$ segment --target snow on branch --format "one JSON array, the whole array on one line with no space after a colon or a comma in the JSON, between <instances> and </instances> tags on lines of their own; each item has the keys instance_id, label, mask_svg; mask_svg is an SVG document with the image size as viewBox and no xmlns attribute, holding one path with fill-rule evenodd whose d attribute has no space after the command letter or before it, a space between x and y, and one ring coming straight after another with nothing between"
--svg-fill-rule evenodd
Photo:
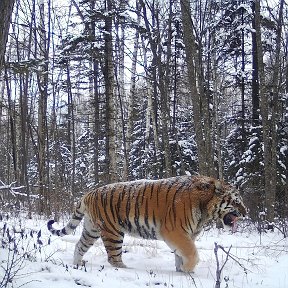
<instances>
[{"instance_id":1,"label":"snow on branch","mask_svg":"<svg viewBox=\"0 0 288 288\"><path fill-rule=\"evenodd\" d=\"M9 191L15 198L17 194L18 195L23 195L28 196L24 193L16 192L19 190L24 188L26 186L22 186L14 187L12 186L16 184L16 182L12 182L11 184L7 185L2 181L0 179L0 192L4 190Z\"/></svg>"}]
</instances>

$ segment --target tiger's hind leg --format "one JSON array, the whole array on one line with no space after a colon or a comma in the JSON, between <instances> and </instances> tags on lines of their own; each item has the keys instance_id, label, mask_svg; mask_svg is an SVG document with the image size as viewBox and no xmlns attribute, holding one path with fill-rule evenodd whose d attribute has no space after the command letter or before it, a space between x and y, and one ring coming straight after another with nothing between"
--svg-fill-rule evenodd
<instances>
[{"instance_id":1,"label":"tiger's hind leg","mask_svg":"<svg viewBox=\"0 0 288 288\"><path fill-rule=\"evenodd\" d=\"M122 248L124 236L124 233L123 233L119 231L111 233L107 231L102 231L101 233L101 237L105 247L107 254L108 258L108 262L114 267L122 268L126 268L126 265L123 263L122 258Z\"/></svg>"},{"instance_id":2,"label":"tiger's hind leg","mask_svg":"<svg viewBox=\"0 0 288 288\"><path fill-rule=\"evenodd\" d=\"M75 247L74 254L74 259L73 264L76 265L82 265L83 263L82 259L84 255L100 236L100 232L99 231L91 221L91 220L85 217L84 220L84 227L80 239L77 243Z\"/></svg>"}]
</instances>

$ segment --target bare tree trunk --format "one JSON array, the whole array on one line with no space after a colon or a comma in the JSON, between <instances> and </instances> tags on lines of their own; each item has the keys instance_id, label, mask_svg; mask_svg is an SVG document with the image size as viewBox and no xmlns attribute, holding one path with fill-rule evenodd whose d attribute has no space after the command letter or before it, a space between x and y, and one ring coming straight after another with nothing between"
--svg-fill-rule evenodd
<instances>
[{"instance_id":1,"label":"bare tree trunk","mask_svg":"<svg viewBox=\"0 0 288 288\"><path fill-rule=\"evenodd\" d=\"M158 158L160 151L160 145L159 140L157 123L156 114L156 109L152 99L153 92L152 85L149 80L148 82L147 80L147 99L146 122L145 139L147 140L149 139L150 127L152 126L154 145L154 163L157 164L158 162ZM142 37L142 47L144 62L144 68L147 69L148 67L147 53L146 48L144 44L144 40ZM157 165L153 165L153 175L157 175ZM148 141L146 141L146 147L145 152L147 155L148 151Z\"/></svg>"},{"instance_id":2,"label":"bare tree trunk","mask_svg":"<svg viewBox=\"0 0 288 288\"><path fill-rule=\"evenodd\" d=\"M264 188L266 192L266 205L270 207L270 208L267 207L270 215L271 213L271 205L268 193L270 193L271 185L270 173L271 173L270 169L271 157L271 145L269 137L270 133L270 130L268 116L268 98L264 71L263 54L262 45L261 28L261 24L260 19L261 21L260 10L260 0L255 0L255 27L256 39L258 62L257 61L258 66L259 84L260 108L262 121L263 131L264 153L264 170L265 186Z\"/></svg>"},{"instance_id":3,"label":"bare tree trunk","mask_svg":"<svg viewBox=\"0 0 288 288\"><path fill-rule=\"evenodd\" d=\"M173 1L171 0L169 2L169 13L167 33L168 34L167 41L167 49L166 68L164 72L162 61L160 57L158 57L159 75L160 75L159 80L159 85L161 100L161 113L163 124L162 122L163 138L164 153L165 173L165 177L169 177L172 176L172 164L170 147L169 130L171 120L170 117L170 112L169 85L172 77L170 68L171 64L170 64L172 56L172 9ZM160 50L157 54L161 55ZM157 28L160 30L160 27Z\"/></svg>"},{"instance_id":4,"label":"bare tree trunk","mask_svg":"<svg viewBox=\"0 0 288 288\"><path fill-rule=\"evenodd\" d=\"M16 139L17 139L15 123L15 108L11 98L11 89L10 84L8 78L7 71L5 68L5 79L7 92L8 102L9 123L11 141L12 145L11 150L13 166L13 178L12 180L9 172L8 176L8 182L16 181L17 177L17 167L18 163L17 154L17 146Z\"/></svg>"},{"instance_id":5,"label":"bare tree trunk","mask_svg":"<svg viewBox=\"0 0 288 288\"><path fill-rule=\"evenodd\" d=\"M16 0L1 0L0 3L0 20L1 18L0 25L0 70L1 72L4 61L4 57L8 35L10 24L12 14L15 1Z\"/></svg>"},{"instance_id":6,"label":"bare tree trunk","mask_svg":"<svg viewBox=\"0 0 288 288\"><path fill-rule=\"evenodd\" d=\"M24 73L24 75L20 75L20 137L21 141L20 152L19 156L20 168L20 183L25 186L27 196L28 210L28 217L31 218L32 216L32 208L30 196L30 188L28 176L28 165L29 141L28 143L29 135L29 128L28 130L30 118L28 112L28 99L30 84L29 80L31 76L28 69ZM27 59L31 58L32 45L33 31L33 26L35 14L35 1L33 1L29 34L27 46ZM18 61L20 62L21 60L19 56L21 52L20 51L19 43L17 40L17 49Z\"/></svg>"},{"instance_id":7,"label":"bare tree trunk","mask_svg":"<svg viewBox=\"0 0 288 288\"><path fill-rule=\"evenodd\" d=\"M105 44L105 62L104 73L105 83L106 105L106 144L107 166L107 182L112 183L118 180L117 166L116 139L116 125L115 121L116 115L115 107L114 90L114 77L113 54L112 24L112 0L106 0L106 6L107 14L105 18L105 32L104 36Z\"/></svg>"},{"instance_id":8,"label":"bare tree trunk","mask_svg":"<svg viewBox=\"0 0 288 288\"><path fill-rule=\"evenodd\" d=\"M222 128L222 124L219 115L221 99L220 93L217 92L221 90L221 78L217 65L217 53L216 49L211 48L216 46L216 42L215 35L214 31L209 31L208 46L208 51L210 51L208 55L207 65L208 83L208 87L210 87L210 80L213 85L213 89L214 91L213 96L213 100L212 123L212 137L215 141L213 144L213 150L215 151L215 155L217 155L217 177L222 180L224 176L224 165L223 160L221 140ZM210 19L208 20L209 22L215 17L215 13L212 13L213 10L211 6L214 5L210 3L208 9L207 9Z\"/></svg>"},{"instance_id":9,"label":"bare tree trunk","mask_svg":"<svg viewBox=\"0 0 288 288\"><path fill-rule=\"evenodd\" d=\"M283 16L283 9L284 1L280 0L279 18L276 39L275 57L274 70L272 82L272 99L269 99L269 93L265 77L263 58L262 42L261 38L260 5L260 0L255 0L255 23L256 39L258 59L259 78L260 96L260 107L263 130L264 154L264 166L265 188L267 215L267 219L270 223L274 221L275 209L275 203L277 179L276 162L277 164L277 155L276 151L277 143L276 124L278 100L278 90L279 84L278 82L280 70L280 54L281 36Z\"/></svg>"},{"instance_id":10,"label":"bare tree trunk","mask_svg":"<svg viewBox=\"0 0 288 288\"><path fill-rule=\"evenodd\" d=\"M124 50L125 46L125 24L122 17L118 15L115 20L116 40L116 51L117 59L114 61L119 65L116 65L116 76L119 104L117 107L120 111L121 121L121 125L120 123L116 125L116 129L118 128L117 134L122 135L123 151L123 167L121 175L121 180L126 181L128 177L128 170L129 162L127 150L126 127L126 122L125 124L126 116L126 110L125 83L124 79L125 73L125 66L124 62L125 56ZM121 0L119 7L120 13L125 12L126 5L125 1Z\"/></svg>"},{"instance_id":11,"label":"bare tree trunk","mask_svg":"<svg viewBox=\"0 0 288 288\"><path fill-rule=\"evenodd\" d=\"M214 162L214 158L212 146L210 122L208 100L205 94L204 95L203 78L200 63L201 59L199 55L201 51L197 50L194 32L193 22L191 17L190 2L189 0L181 0L181 10L183 26L184 38L188 75L189 85L192 97L193 113L195 131L198 154L199 166L199 173L213 176L215 175Z\"/></svg>"},{"instance_id":12,"label":"bare tree trunk","mask_svg":"<svg viewBox=\"0 0 288 288\"><path fill-rule=\"evenodd\" d=\"M47 109L48 87L48 67L49 43L50 31L47 32L48 38L46 38L45 11L45 4L44 0L39 0L38 2L40 15L39 32L39 44L38 46L39 52L38 56L42 58L42 63L37 76L38 78L39 95L38 112L38 162L39 184L40 208L40 212L45 214L50 215L49 192L49 178L47 162L47 118ZM50 0L48 2L48 17L50 22Z\"/></svg>"},{"instance_id":13,"label":"bare tree trunk","mask_svg":"<svg viewBox=\"0 0 288 288\"><path fill-rule=\"evenodd\" d=\"M130 85L130 91L128 101L128 110L127 131L126 139L127 143L127 154L128 160L126 164L128 166L123 168L125 169L123 170L127 170L128 179L130 174L129 167L129 157L131 149L132 142L132 138L134 115L135 96L136 84L136 69L138 53L139 45L139 31L137 28L135 34L133 51L132 56L131 74ZM140 19L141 6L139 5L139 1L136 1L137 20L137 26L141 25L140 24Z\"/></svg>"},{"instance_id":14,"label":"bare tree trunk","mask_svg":"<svg viewBox=\"0 0 288 288\"><path fill-rule=\"evenodd\" d=\"M252 33L252 68L253 66L252 73L252 118L253 126L257 127L259 124L259 90L258 63L257 44L256 37L256 33ZM252 21L252 27L255 31L255 1L251 1L251 5L252 11L254 15Z\"/></svg>"},{"instance_id":15,"label":"bare tree trunk","mask_svg":"<svg viewBox=\"0 0 288 288\"><path fill-rule=\"evenodd\" d=\"M217 175L219 179L223 179L224 177L224 169L221 140L222 140L221 136L222 132L222 124L219 118L218 112L220 109L219 110L221 100L219 99L220 97L217 92L215 96L214 94L213 101L213 112L212 129L214 133L215 141L214 145L217 156L218 175ZM211 60L213 64L212 65L212 73L214 89L215 91L219 91L220 89L219 85L220 86L219 82L220 82L218 75L219 71L217 69L216 59L216 55L213 55Z\"/></svg>"},{"instance_id":16,"label":"bare tree trunk","mask_svg":"<svg viewBox=\"0 0 288 288\"><path fill-rule=\"evenodd\" d=\"M75 124L74 109L74 105L72 91L72 87L70 73L70 69L69 62L66 63L67 75L67 82L68 114L68 120L67 127L68 141L69 147L71 154L72 169L71 174L70 187L71 191L71 196L74 197L75 195L75 183L76 163L75 165L76 159L76 143L75 137L76 139L75 130Z\"/></svg>"},{"instance_id":17,"label":"bare tree trunk","mask_svg":"<svg viewBox=\"0 0 288 288\"><path fill-rule=\"evenodd\" d=\"M165 73L161 59L162 54L160 42L160 31L158 15L157 9L153 5L151 8L153 27L157 27L155 34L157 35L152 35L150 28L150 24L147 17L146 6L144 2L141 0L140 1L143 11L144 20L146 29L148 31L148 35L151 49L153 56L152 62L153 72L153 81L155 97L156 100L157 90L159 87L160 95L160 110L161 118L162 138L164 157L164 176L167 177L172 175L171 155L169 141L169 133L168 129L170 121L169 109L168 107L169 103L168 98L168 90L166 86L167 84L163 77ZM162 175L162 170L158 172ZM155 107L156 110L156 104Z\"/></svg>"},{"instance_id":18,"label":"bare tree trunk","mask_svg":"<svg viewBox=\"0 0 288 288\"><path fill-rule=\"evenodd\" d=\"M94 107L94 143L93 150L94 174L94 178L95 184L99 184L99 163L98 165L99 157L99 141L100 127L99 98L98 87L99 69L99 65L97 60L93 58L93 81L94 93L93 97Z\"/></svg>"},{"instance_id":19,"label":"bare tree trunk","mask_svg":"<svg viewBox=\"0 0 288 288\"><path fill-rule=\"evenodd\" d=\"M267 210L268 214L268 221L274 221L275 203L277 184L277 151L278 139L277 128L279 116L279 88L281 84L280 82L281 76L280 68L281 40L283 24L283 14L284 0L280 0L279 13L279 17L277 23L276 39L275 56L273 68L272 81L272 99L270 99L271 103L271 168L271 185L270 190L266 191L266 196L268 200L269 210Z\"/></svg>"},{"instance_id":20,"label":"bare tree trunk","mask_svg":"<svg viewBox=\"0 0 288 288\"><path fill-rule=\"evenodd\" d=\"M93 73L92 77L91 82L93 88L91 92L92 92L93 97L92 95L94 126L93 150L94 182L96 186L100 181L99 176L99 163L98 165L99 157L99 145L100 125L100 121L99 94L99 84L98 86L99 78L99 65L96 53L92 53L92 67ZM92 21L91 25L91 29L90 34L91 32L92 41L96 41L96 28L95 21ZM96 0L91 0L90 5L92 12L95 8Z\"/></svg>"},{"instance_id":21,"label":"bare tree trunk","mask_svg":"<svg viewBox=\"0 0 288 288\"><path fill-rule=\"evenodd\" d=\"M178 128L176 125L177 104L178 100L177 94L178 86L178 74L179 76L178 67L178 58L181 52L178 44L179 38L179 21L175 22L174 41L174 47L173 76L173 89L172 110L172 129L171 129L176 142L176 149L180 162L180 175L184 175L185 173L185 165L184 165L182 153L181 148L179 142L178 132ZM172 9L173 2L174 1L170 0L170 9Z\"/></svg>"},{"instance_id":22,"label":"bare tree trunk","mask_svg":"<svg viewBox=\"0 0 288 288\"><path fill-rule=\"evenodd\" d=\"M242 145L242 149L243 153L245 151L246 143L246 139L245 120L245 78L244 74L245 70L245 44L244 25L244 8L242 8L241 11L241 27L242 25L241 32L241 73L242 71L241 80L241 121ZM243 0L242 3L243 5Z\"/></svg>"}]
</instances>

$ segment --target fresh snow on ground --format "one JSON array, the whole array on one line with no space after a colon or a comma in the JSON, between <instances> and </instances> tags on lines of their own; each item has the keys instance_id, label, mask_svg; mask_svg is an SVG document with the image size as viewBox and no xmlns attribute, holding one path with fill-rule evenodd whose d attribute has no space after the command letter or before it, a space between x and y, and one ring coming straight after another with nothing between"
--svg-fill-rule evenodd
<instances>
[{"instance_id":1,"label":"fresh snow on ground","mask_svg":"<svg viewBox=\"0 0 288 288\"><path fill-rule=\"evenodd\" d=\"M38 219L22 221L21 225L15 217L11 223L11 219L0 221L0 240L3 244L0 248L0 284L8 259L11 263L13 252L4 247L3 227L7 222L5 230L10 225L15 227L17 238L17 250L21 256L25 254L29 260L24 260L20 269L13 279L12 287L19 287L24 284L28 288L43 288L102 287L108 288L161 287L186 287L211 288L215 287L216 271L216 258L214 252L215 242L223 247L228 251L231 245L228 260L224 266L221 275L221 287L242 287L288 288L288 239L284 238L282 234L276 231L260 234L249 226L245 228L238 227L238 231L234 233L213 228L202 232L197 241L197 246L201 260L193 273L188 274L175 272L174 255L163 241L151 241L125 236L123 262L130 268L114 269L107 261L106 254L102 242L98 241L88 252L84 258L87 262L86 267L75 269L72 264L74 247L80 236L81 227L77 228L75 235L69 235L62 238L50 235L46 228L46 222ZM226 262L228 256L219 248L217 253L220 267ZM18 234L21 229L25 230L23 240ZM65 223L61 222L58 227Z\"/></svg>"}]
</instances>

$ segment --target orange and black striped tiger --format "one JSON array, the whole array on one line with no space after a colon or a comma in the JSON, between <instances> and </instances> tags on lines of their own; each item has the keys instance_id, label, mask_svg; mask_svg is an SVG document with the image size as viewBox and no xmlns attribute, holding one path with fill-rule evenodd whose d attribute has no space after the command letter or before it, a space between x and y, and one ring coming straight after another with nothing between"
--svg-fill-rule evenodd
<instances>
[{"instance_id":1,"label":"orange and black striped tiger","mask_svg":"<svg viewBox=\"0 0 288 288\"><path fill-rule=\"evenodd\" d=\"M126 233L148 239L156 239L163 240L175 253L176 270L188 272L193 270L198 261L198 255L194 241L206 222L212 219L221 219L224 225L232 227L236 220L246 214L246 210L238 190L223 182L206 176L180 176L161 180L144 180L111 184L95 189L86 194L78 204L68 224L62 230L57 230L52 227L54 221L50 220L47 225L51 233L60 236L71 234L84 216L84 228L80 239L75 248L74 257L74 264L81 264L83 256L96 240L101 237L107 252L109 264L116 267L126 267L122 260L122 247L124 235Z\"/></svg>"}]
</instances>

